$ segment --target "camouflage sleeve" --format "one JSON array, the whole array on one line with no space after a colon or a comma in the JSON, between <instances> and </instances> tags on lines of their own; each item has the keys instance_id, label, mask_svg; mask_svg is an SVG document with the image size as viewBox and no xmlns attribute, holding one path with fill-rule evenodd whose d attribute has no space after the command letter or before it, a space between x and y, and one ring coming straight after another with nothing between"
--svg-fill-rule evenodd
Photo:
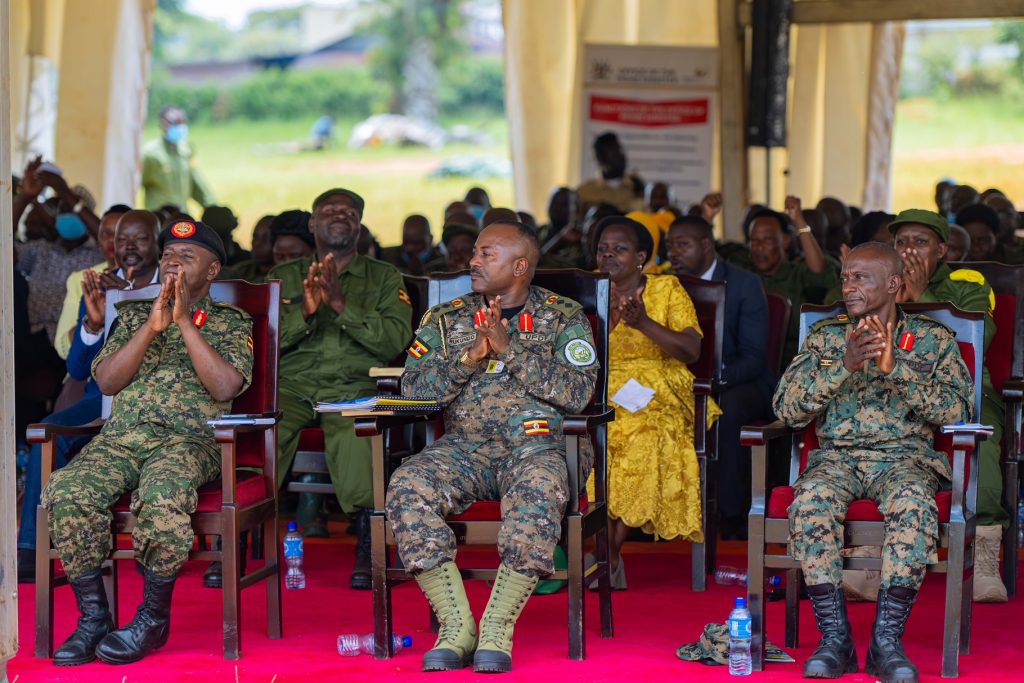
<instances>
[{"instance_id":1,"label":"camouflage sleeve","mask_svg":"<svg viewBox=\"0 0 1024 683\"><path fill-rule=\"evenodd\" d=\"M501 358L510 374L518 380L529 394L566 412L577 413L585 408L593 394L600 365L598 361L590 325L582 310L578 310L563 326L553 344L524 346L512 343Z\"/></svg>"},{"instance_id":2,"label":"camouflage sleeve","mask_svg":"<svg viewBox=\"0 0 1024 683\"><path fill-rule=\"evenodd\" d=\"M221 357L239 372L243 378L243 384L236 395L240 395L252 382L253 358L252 319L242 311L228 309L223 315L230 316L230 323L226 325L223 331L211 344Z\"/></svg>"},{"instance_id":3,"label":"camouflage sleeve","mask_svg":"<svg viewBox=\"0 0 1024 683\"><path fill-rule=\"evenodd\" d=\"M412 312L407 293L403 299L404 292L402 276L397 269L391 268L383 276L378 286L376 302L349 302L340 316L335 316L335 320L349 336L382 362L388 362L403 350L412 336L410 318Z\"/></svg>"},{"instance_id":4,"label":"camouflage sleeve","mask_svg":"<svg viewBox=\"0 0 1024 683\"><path fill-rule=\"evenodd\" d=\"M951 333L944 329L937 327L930 333L939 337L939 352L935 363L914 363L898 358L895 367L886 380L896 387L902 397L913 411L932 425L939 426L980 419L980 415L972 417L974 402L974 386L968 369L963 361L958 347Z\"/></svg>"},{"instance_id":5,"label":"camouflage sleeve","mask_svg":"<svg viewBox=\"0 0 1024 683\"><path fill-rule=\"evenodd\" d=\"M116 306L117 316L112 323L105 343L94 359L91 366L91 372L94 378L98 366L108 357L122 348L148 319L148 309L140 303L151 305L151 302L129 302L125 305Z\"/></svg>"},{"instance_id":6,"label":"camouflage sleeve","mask_svg":"<svg viewBox=\"0 0 1024 683\"><path fill-rule=\"evenodd\" d=\"M480 368L471 367L462 363L457 355L449 357L442 342L442 335L439 325L442 318L433 316L428 312L408 349L404 373L402 377L402 393L406 396L418 396L434 398L444 406L450 404L461 392L466 383Z\"/></svg>"},{"instance_id":7,"label":"camouflage sleeve","mask_svg":"<svg viewBox=\"0 0 1024 683\"><path fill-rule=\"evenodd\" d=\"M833 344L829 344L829 337L836 333L826 328L812 330L805 341L804 346L785 371L773 398L774 413L791 428L802 428L821 414L832 400L850 373L841 361L846 348L838 348Z\"/></svg>"}]
</instances>

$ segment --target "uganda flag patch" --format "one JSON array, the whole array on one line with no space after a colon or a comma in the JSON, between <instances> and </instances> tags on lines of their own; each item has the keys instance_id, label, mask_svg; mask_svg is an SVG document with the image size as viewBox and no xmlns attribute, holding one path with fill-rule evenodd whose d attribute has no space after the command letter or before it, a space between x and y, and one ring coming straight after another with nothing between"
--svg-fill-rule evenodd
<instances>
[{"instance_id":1,"label":"uganda flag patch","mask_svg":"<svg viewBox=\"0 0 1024 683\"><path fill-rule=\"evenodd\" d=\"M549 423L548 420L538 419L528 420L522 423L524 430L526 436L550 435Z\"/></svg>"},{"instance_id":2,"label":"uganda flag patch","mask_svg":"<svg viewBox=\"0 0 1024 683\"><path fill-rule=\"evenodd\" d=\"M430 348L418 339L415 339L407 351L410 356L415 359L420 359L429 352Z\"/></svg>"},{"instance_id":3,"label":"uganda flag patch","mask_svg":"<svg viewBox=\"0 0 1024 683\"><path fill-rule=\"evenodd\" d=\"M912 351L914 344L915 340L915 336L911 332L907 331L908 332L904 332L899 341L899 348L903 350L908 352Z\"/></svg>"},{"instance_id":4,"label":"uganda flag patch","mask_svg":"<svg viewBox=\"0 0 1024 683\"><path fill-rule=\"evenodd\" d=\"M403 289L398 289L398 295L399 299L406 304L412 306L412 302L411 298L407 292Z\"/></svg>"}]
</instances>

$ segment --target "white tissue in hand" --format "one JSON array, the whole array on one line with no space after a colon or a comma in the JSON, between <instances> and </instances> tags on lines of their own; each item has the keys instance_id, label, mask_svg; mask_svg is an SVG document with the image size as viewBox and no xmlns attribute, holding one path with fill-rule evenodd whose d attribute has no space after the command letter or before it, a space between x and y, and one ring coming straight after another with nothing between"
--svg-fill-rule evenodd
<instances>
[{"instance_id":1,"label":"white tissue in hand","mask_svg":"<svg viewBox=\"0 0 1024 683\"><path fill-rule=\"evenodd\" d=\"M647 406L653 398L655 390L641 384L631 377L611 398L611 401L631 412L635 413Z\"/></svg>"}]
</instances>

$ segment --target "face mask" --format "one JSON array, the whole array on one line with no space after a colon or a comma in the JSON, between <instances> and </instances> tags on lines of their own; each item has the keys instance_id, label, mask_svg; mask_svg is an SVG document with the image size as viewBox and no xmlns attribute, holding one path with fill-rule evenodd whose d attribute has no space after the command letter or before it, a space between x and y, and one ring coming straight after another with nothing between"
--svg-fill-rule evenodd
<instances>
[{"instance_id":1,"label":"face mask","mask_svg":"<svg viewBox=\"0 0 1024 683\"><path fill-rule=\"evenodd\" d=\"M469 212L475 217L478 222L482 220L484 215L486 212L485 208L481 205L471 204L468 207Z\"/></svg>"},{"instance_id":2,"label":"face mask","mask_svg":"<svg viewBox=\"0 0 1024 683\"><path fill-rule=\"evenodd\" d=\"M188 130L188 126L185 124L175 124L170 126L169 126L165 134L165 139L172 144L177 144L183 141L187 138Z\"/></svg>"},{"instance_id":3,"label":"face mask","mask_svg":"<svg viewBox=\"0 0 1024 683\"><path fill-rule=\"evenodd\" d=\"M61 213L56 218L56 229L61 238L72 241L80 239L86 235L86 226L80 217L74 213Z\"/></svg>"}]
</instances>

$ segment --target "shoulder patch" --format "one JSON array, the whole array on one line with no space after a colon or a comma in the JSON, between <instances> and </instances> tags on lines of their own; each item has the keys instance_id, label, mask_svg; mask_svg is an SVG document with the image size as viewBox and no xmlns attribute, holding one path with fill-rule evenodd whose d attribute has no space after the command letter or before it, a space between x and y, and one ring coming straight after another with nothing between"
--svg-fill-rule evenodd
<instances>
[{"instance_id":1,"label":"shoulder patch","mask_svg":"<svg viewBox=\"0 0 1024 683\"><path fill-rule=\"evenodd\" d=\"M548 292L547 290L542 290L542 294L547 292L544 302L545 306L556 310L567 318L570 318L578 312L582 310L582 306L572 299Z\"/></svg>"},{"instance_id":2,"label":"shoulder patch","mask_svg":"<svg viewBox=\"0 0 1024 683\"><path fill-rule=\"evenodd\" d=\"M425 316L435 317L439 317L452 312L466 307L467 303L466 299L461 296L444 303L439 304L428 310ZM421 326L427 323L423 322Z\"/></svg>"},{"instance_id":3,"label":"shoulder patch","mask_svg":"<svg viewBox=\"0 0 1024 683\"><path fill-rule=\"evenodd\" d=\"M233 311L238 314L241 318L246 320L251 318L250 314L243 309L227 303L214 301L213 306L218 309Z\"/></svg>"},{"instance_id":4,"label":"shoulder patch","mask_svg":"<svg viewBox=\"0 0 1024 683\"><path fill-rule=\"evenodd\" d=\"M932 318L925 314L913 313L915 314L905 314L906 319L913 322L920 327L930 327L940 329L947 333L951 336L955 337L954 331L946 325Z\"/></svg>"},{"instance_id":5,"label":"shoulder patch","mask_svg":"<svg viewBox=\"0 0 1024 683\"><path fill-rule=\"evenodd\" d=\"M813 324L810 329L814 331L830 326L837 325L848 325L852 322L847 314L841 314L834 317L823 319Z\"/></svg>"},{"instance_id":6,"label":"shoulder patch","mask_svg":"<svg viewBox=\"0 0 1024 683\"><path fill-rule=\"evenodd\" d=\"M950 281L967 282L984 287L989 287L988 300L989 298L989 310L992 311L995 307L995 297L994 293L981 272L971 269L963 268L950 271L949 277Z\"/></svg>"}]
</instances>

